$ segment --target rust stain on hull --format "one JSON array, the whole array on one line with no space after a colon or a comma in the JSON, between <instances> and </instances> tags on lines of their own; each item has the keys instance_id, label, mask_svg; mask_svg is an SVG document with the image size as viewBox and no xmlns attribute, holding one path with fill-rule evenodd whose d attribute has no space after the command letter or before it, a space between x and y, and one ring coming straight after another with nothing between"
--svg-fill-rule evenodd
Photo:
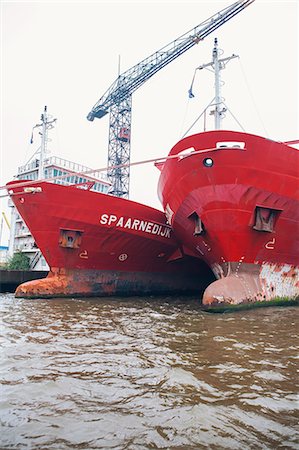
<instances>
[{"instance_id":1,"label":"rust stain on hull","mask_svg":"<svg viewBox=\"0 0 299 450\"><path fill-rule=\"evenodd\" d=\"M227 306L233 306L263 302L270 302L276 299L283 299L286 301L292 301L299 298L298 277L299 279L299 267L286 264L269 263L255 264L242 263L241 267L239 263L226 263L222 269L218 264L215 270L220 278L207 287L203 296L203 305L205 309Z\"/></svg>"}]
</instances>

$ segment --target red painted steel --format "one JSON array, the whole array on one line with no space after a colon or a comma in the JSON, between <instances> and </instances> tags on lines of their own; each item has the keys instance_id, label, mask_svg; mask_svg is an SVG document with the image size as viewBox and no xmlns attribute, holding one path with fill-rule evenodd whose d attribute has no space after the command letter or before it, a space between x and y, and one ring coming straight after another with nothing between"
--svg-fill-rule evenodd
<instances>
[{"instance_id":1,"label":"red painted steel","mask_svg":"<svg viewBox=\"0 0 299 450\"><path fill-rule=\"evenodd\" d=\"M51 269L50 275L45 279L22 284L15 294L22 297L46 297L84 295L134 295L166 293L189 293L201 290L213 279L210 271L204 263L183 255L176 257L179 247L178 241L173 237L171 228L166 224L164 213L150 207L128 200L86 190L77 185L67 186L37 181L30 188L22 187L22 181L7 183L7 188L15 205L28 227Z\"/></svg>"},{"instance_id":2,"label":"red painted steel","mask_svg":"<svg viewBox=\"0 0 299 450\"><path fill-rule=\"evenodd\" d=\"M176 144L170 151L170 155L182 154L181 158L167 160L162 169L159 182L158 192L167 216L177 238L191 254L206 261L218 279L226 277L226 281L217 281L208 288L203 299L203 304L234 303L248 302L273 299L279 291L284 297L292 299L298 297L299 257L299 223L298 188L299 152L295 148L257 136L245 133L218 130L189 136ZM286 287L283 291L277 288L280 283ZM288 277L281 275L287 273L293 274ZM281 273L279 277L272 275Z\"/></svg>"}]
</instances>

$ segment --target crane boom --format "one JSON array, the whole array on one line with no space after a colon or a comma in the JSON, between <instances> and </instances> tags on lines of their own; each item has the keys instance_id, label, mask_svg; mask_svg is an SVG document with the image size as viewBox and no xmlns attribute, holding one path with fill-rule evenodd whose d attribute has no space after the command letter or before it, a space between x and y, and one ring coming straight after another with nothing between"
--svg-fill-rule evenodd
<instances>
[{"instance_id":1,"label":"crane boom","mask_svg":"<svg viewBox=\"0 0 299 450\"><path fill-rule=\"evenodd\" d=\"M95 117L100 118L107 114L111 106L115 103L120 102L137 90L140 86L157 72L192 47L230 19L255 0L239 0L230 6L217 13L188 32L184 34L123 73L118 76L118 77L95 105L87 116L88 120L93 121Z\"/></svg>"},{"instance_id":2,"label":"crane boom","mask_svg":"<svg viewBox=\"0 0 299 450\"><path fill-rule=\"evenodd\" d=\"M90 111L87 117L88 121L92 121L96 118L101 118L110 112L110 124L108 158L108 167L114 165L125 164L129 162L130 158L131 102L131 96L138 88L156 73L171 62L191 48L196 44L255 1L253 0L239 0L229 6L223 9L192 29L121 74L117 78ZM108 177L112 183L113 187L113 194L122 197L128 197L129 169L122 169L127 172L108 170Z\"/></svg>"}]
</instances>

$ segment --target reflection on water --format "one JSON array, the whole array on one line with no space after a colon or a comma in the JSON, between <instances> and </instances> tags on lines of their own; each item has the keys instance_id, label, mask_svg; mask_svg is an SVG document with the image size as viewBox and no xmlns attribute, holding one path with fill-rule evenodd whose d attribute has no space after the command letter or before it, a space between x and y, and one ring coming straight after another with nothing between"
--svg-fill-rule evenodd
<instances>
[{"instance_id":1,"label":"reflection on water","mask_svg":"<svg viewBox=\"0 0 299 450\"><path fill-rule=\"evenodd\" d=\"M298 368L298 346L297 335L299 320L297 307L271 308L219 315L202 312L195 300L147 299L22 300L10 295L0 295L1 333L1 430L0 449L203 449L298 449L298 388L296 372Z\"/></svg>"}]
</instances>

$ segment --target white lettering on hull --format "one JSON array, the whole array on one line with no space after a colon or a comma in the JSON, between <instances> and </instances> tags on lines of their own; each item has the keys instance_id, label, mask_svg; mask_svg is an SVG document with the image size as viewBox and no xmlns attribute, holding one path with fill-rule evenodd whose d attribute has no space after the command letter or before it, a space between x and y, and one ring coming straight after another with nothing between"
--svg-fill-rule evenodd
<instances>
[{"instance_id":1,"label":"white lettering on hull","mask_svg":"<svg viewBox=\"0 0 299 450\"><path fill-rule=\"evenodd\" d=\"M165 225L160 224L148 221L141 220L133 218L125 218L122 216L117 216L113 214L101 214L99 222L101 225L105 225L111 227L127 229L138 231L140 231L151 234L167 238L171 238L171 228Z\"/></svg>"}]
</instances>

